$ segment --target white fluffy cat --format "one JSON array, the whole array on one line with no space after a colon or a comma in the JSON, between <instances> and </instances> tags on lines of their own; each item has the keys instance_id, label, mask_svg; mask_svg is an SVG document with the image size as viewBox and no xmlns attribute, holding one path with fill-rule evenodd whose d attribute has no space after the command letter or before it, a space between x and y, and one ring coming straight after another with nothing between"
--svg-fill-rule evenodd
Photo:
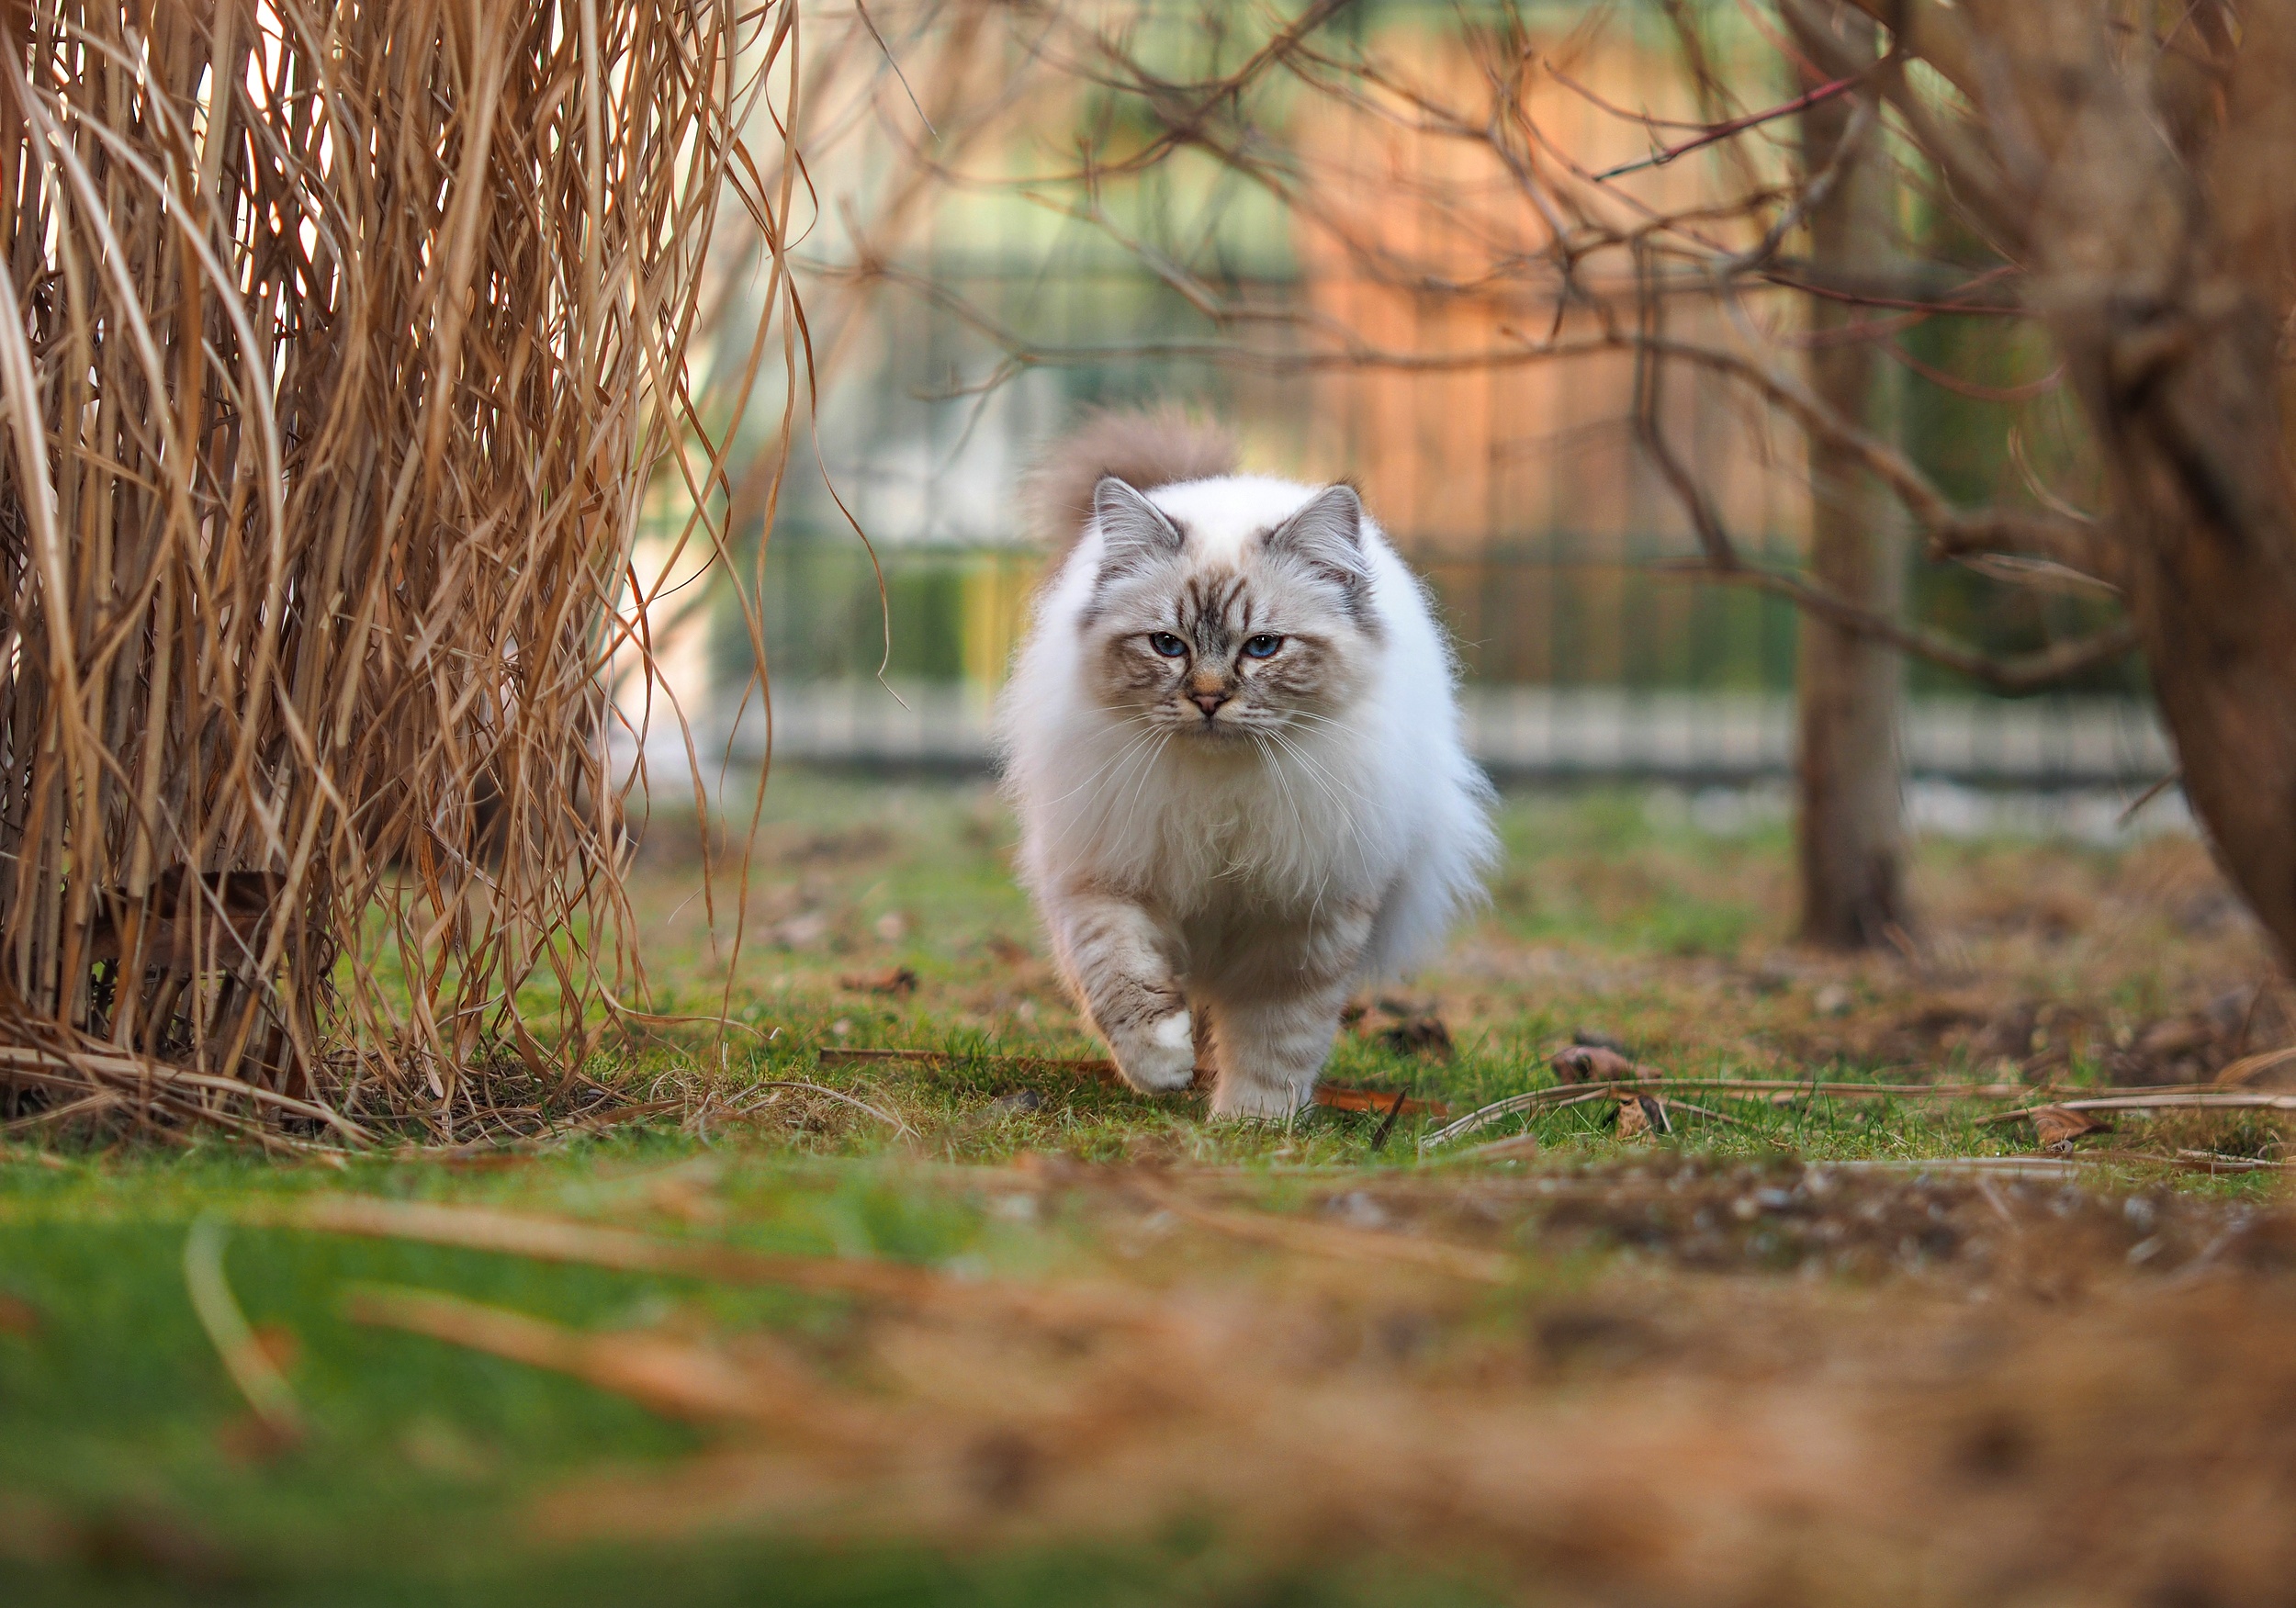
<instances>
[{"instance_id":1,"label":"white fluffy cat","mask_svg":"<svg viewBox=\"0 0 2296 1608\"><path fill-rule=\"evenodd\" d=\"M1106 415L1055 450L1039 483L1070 547L1041 591L997 714L1007 789L1022 821L1021 874L1048 928L1062 975L1134 1087L1168 1091L1189 1084L1200 1049L1219 1072L1211 1108L1221 1115L1285 1116L1308 1102L1356 983L1412 966L1437 946L1494 857L1490 786L1462 748L1450 655L1422 589L1345 484L1317 488L1234 472L1227 438L1168 415Z\"/></svg>"}]
</instances>

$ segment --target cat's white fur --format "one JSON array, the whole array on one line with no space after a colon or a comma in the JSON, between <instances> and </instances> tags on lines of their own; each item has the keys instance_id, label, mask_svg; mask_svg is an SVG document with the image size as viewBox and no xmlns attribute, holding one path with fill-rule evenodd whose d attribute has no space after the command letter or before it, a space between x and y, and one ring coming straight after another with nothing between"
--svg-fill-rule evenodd
<instances>
[{"instance_id":1,"label":"cat's white fur","mask_svg":"<svg viewBox=\"0 0 2296 1608\"><path fill-rule=\"evenodd\" d=\"M1236 1025L1210 1034L1221 1067L1212 1108L1221 1114L1284 1115L1309 1100L1348 989L1363 979L1401 972L1432 956L1460 910L1480 896L1482 873L1495 855L1490 786L1463 747L1452 658L1420 584L1367 514L1360 521L1366 662L1345 705L1287 725L1266 741L1210 740L1150 725L1099 695L1088 624L1108 542L1101 517L1090 519L1040 595L997 714L1007 786L1021 820L1020 874L1050 927L1064 973L1134 1083L1167 1088L1187 1082L1206 1005ZM1187 533L1183 564L1197 568L1247 564L1253 545L1302 510L1322 489L1265 476L1232 475L1153 487L1146 497ZM1168 963L1190 1007L1147 1022L1129 1041L1095 1010L1078 907L1089 902L1125 964Z\"/></svg>"}]
</instances>

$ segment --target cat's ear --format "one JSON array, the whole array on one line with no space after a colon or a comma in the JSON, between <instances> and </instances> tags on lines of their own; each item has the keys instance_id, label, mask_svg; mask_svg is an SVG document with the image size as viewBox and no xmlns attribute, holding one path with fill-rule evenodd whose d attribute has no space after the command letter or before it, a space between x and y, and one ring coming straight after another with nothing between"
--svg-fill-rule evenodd
<instances>
[{"instance_id":1,"label":"cat's ear","mask_svg":"<svg viewBox=\"0 0 2296 1608\"><path fill-rule=\"evenodd\" d=\"M1343 483L1327 487L1265 538L1269 555L1290 557L1341 587L1352 604L1363 595L1372 579L1363 542L1364 511L1355 489Z\"/></svg>"},{"instance_id":2,"label":"cat's ear","mask_svg":"<svg viewBox=\"0 0 2296 1608\"><path fill-rule=\"evenodd\" d=\"M1136 569L1156 560L1178 555L1184 545L1184 535L1168 516L1131 486L1115 476L1104 476L1096 485L1093 500L1095 517L1102 534L1103 545L1100 573L1105 578Z\"/></svg>"}]
</instances>

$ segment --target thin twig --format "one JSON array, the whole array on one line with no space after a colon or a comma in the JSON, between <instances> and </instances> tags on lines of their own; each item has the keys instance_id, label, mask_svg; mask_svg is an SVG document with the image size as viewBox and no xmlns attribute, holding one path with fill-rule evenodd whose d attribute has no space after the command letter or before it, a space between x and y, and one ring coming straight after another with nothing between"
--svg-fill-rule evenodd
<instances>
[{"instance_id":1,"label":"thin twig","mask_svg":"<svg viewBox=\"0 0 2296 1608\"><path fill-rule=\"evenodd\" d=\"M1421 1140L1422 1150L1436 1148L1502 1118L1523 1111L1559 1107L1623 1092L1655 1093L1679 1089L1694 1089L1753 1097L1784 1094L1843 1098L1953 1099L2019 1097L2035 1093L2033 1085L2023 1084L1881 1085L1830 1081L1692 1079L1661 1076L1647 1079L1553 1085L1505 1097L1463 1116Z\"/></svg>"},{"instance_id":2,"label":"thin twig","mask_svg":"<svg viewBox=\"0 0 2296 1608\"><path fill-rule=\"evenodd\" d=\"M1711 126L1696 137L1638 160L1626 163L1595 173L1591 176L1597 182L1605 182L1628 174L1667 164L1680 158L1778 118L1796 114L1857 87L1863 79L1853 76L1837 79L1772 107Z\"/></svg>"},{"instance_id":3,"label":"thin twig","mask_svg":"<svg viewBox=\"0 0 2296 1608\"><path fill-rule=\"evenodd\" d=\"M2183 771L2180 766L2172 770L2151 784L2125 807L2116 818L2116 827L2126 827L2144 807L2171 788L2180 783L2183 778Z\"/></svg>"},{"instance_id":4,"label":"thin twig","mask_svg":"<svg viewBox=\"0 0 2296 1608\"><path fill-rule=\"evenodd\" d=\"M2187 1092L2162 1092L2053 1101L2047 1104L2069 1111L2127 1111L2137 1112L2176 1109L2258 1109L2296 1111L2296 1095L2262 1092L2194 1090ZM1980 1126L1994 1126L2029 1119L2047 1106L2031 1106L1981 1119Z\"/></svg>"}]
</instances>

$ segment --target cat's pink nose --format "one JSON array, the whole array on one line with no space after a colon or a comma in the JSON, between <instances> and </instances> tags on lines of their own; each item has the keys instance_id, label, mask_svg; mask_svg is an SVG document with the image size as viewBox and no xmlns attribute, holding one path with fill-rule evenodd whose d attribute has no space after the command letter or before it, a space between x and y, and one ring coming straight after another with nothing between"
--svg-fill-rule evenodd
<instances>
[{"instance_id":1,"label":"cat's pink nose","mask_svg":"<svg viewBox=\"0 0 2296 1608\"><path fill-rule=\"evenodd\" d=\"M1208 719L1214 715L1218 708L1229 700L1229 694L1223 692L1199 692L1190 693L1190 700L1199 706Z\"/></svg>"}]
</instances>

